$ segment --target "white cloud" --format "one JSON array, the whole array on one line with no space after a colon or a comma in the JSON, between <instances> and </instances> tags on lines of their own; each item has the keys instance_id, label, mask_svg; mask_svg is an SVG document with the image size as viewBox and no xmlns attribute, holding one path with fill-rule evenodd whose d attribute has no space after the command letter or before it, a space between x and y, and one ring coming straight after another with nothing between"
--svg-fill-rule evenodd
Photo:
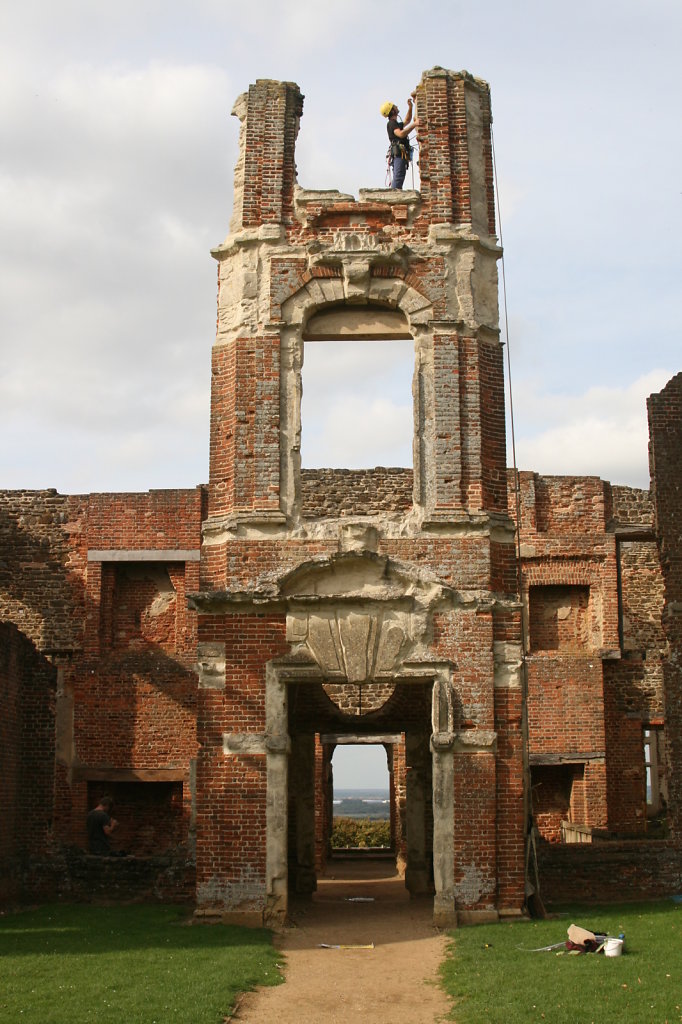
<instances>
[{"instance_id":1,"label":"white cloud","mask_svg":"<svg viewBox=\"0 0 682 1024\"><path fill-rule=\"evenodd\" d=\"M661 390L673 374L666 370L654 370L624 387L592 387L579 394L548 395L526 387L515 395L517 464L519 468L552 475L596 475L615 483L647 488L649 483L648 464L648 434L646 399L650 394Z\"/></svg>"},{"instance_id":2,"label":"white cloud","mask_svg":"<svg viewBox=\"0 0 682 1024\"><path fill-rule=\"evenodd\" d=\"M304 354L302 416L302 463L305 467L354 468L369 468L377 466L412 466L413 413L411 392L414 358L413 342L342 341L305 344Z\"/></svg>"},{"instance_id":3,"label":"white cloud","mask_svg":"<svg viewBox=\"0 0 682 1024\"><path fill-rule=\"evenodd\" d=\"M215 269L207 250L228 232L238 124L229 116L235 97L259 76L298 81L306 97L296 155L302 185L352 191L384 182L385 127L377 108L389 96L402 104L424 68L463 65L491 82L517 393L554 395L521 439L537 441L523 464L547 462L549 471L563 472L566 450L586 450L584 437L566 433L570 416L554 421L562 396L580 396L587 381L625 390L654 365L679 367L680 135L674 131L682 76L678 50L682 8L672 0L624 0L614 23L611 3L577 0L567 12L533 0L482 5L424 3L398 67L385 8L353 0L342 9L308 0L257 0L246 6L199 0L190 7L175 0L121 1L112 8L79 0L25 0L0 7L0 317L0 423L14 444L0 456L0 485L52 484L63 490L191 485L206 476L210 350L215 324ZM641 429L587 405L581 417L596 416L587 445L602 476L631 470L616 458L624 431L646 460ZM362 391L362 416L347 408L351 435L358 420L391 437L399 413L412 399L394 392L385 373L376 392ZM393 20L412 18L413 9L402 0L390 7ZM333 373L352 379L352 366L337 366ZM643 84L641 68L655 68L654 78ZM378 395L393 408L370 405ZM600 456L592 436L603 438Z\"/></svg>"},{"instance_id":4,"label":"white cloud","mask_svg":"<svg viewBox=\"0 0 682 1024\"><path fill-rule=\"evenodd\" d=\"M398 405L386 399L376 398L368 402L359 397L348 395L331 403L325 416L319 420L304 422L302 434L302 464L308 468L321 467L358 469L379 466L395 467L412 465L413 414L411 405Z\"/></svg>"},{"instance_id":5,"label":"white cloud","mask_svg":"<svg viewBox=\"0 0 682 1024\"><path fill-rule=\"evenodd\" d=\"M229 178L228 146L215 153L216 122L224 120L230 88L225 73L210 67L153 64L134 71L81 64L57 70L37 95L20 88L17 104L0 111L13 143L0 171L0 295L6 340L0 356L0 421L30 448L29 437L18 426L30 421L32 434L81 430L83 440L58 446L40 474L40 483L79 489L143 486L140 468L145 457L149 484L158 486L159 458L165 453L167 486L188 483L177 476L184 460L174 458L184 432L196 447L194 462L203 466L208 421L210 348L215 322L215 269L207 250L225 233L229 215L228 193L220 210L213 203L221 183ZM26 479L18 481L10 464L3 471L3 484L37 486L33 465L40 461L38 441L26 457ZM115 432L119 443L77 460L65 454L81 448L86 437L95 446ZM80 464L88 475L75 481L74 466ZM175 441L167 447L162 432L170 429ZM112 473L108 484L100 480L107 465Z\"/></svg>"}]
</instances>

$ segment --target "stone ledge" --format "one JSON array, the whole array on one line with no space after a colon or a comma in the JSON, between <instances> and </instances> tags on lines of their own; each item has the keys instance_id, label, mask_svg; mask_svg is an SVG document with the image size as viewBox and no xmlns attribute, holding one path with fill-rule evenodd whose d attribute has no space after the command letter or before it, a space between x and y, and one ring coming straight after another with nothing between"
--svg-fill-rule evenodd
<instances>
[{"instance_id":1,"label":"stone ledge","mask_svg":"<svg viewBox=\"0 0 682 1024\"><path fill-rule=\"evenodd\" d=\"M176 562L200 562L200 549L88 549L87 556L87 562L147 562L151 561Z\"/></svg>"}]
</instances>

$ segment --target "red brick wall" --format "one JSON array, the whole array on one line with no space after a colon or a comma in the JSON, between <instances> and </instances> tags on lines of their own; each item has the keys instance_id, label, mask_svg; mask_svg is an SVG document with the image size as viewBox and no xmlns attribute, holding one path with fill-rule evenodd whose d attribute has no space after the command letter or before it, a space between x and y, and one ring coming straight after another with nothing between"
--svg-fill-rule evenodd
<instances>
[{"instance_id":1,"label":"red brick wall","mask_svg":"<svg viewBox=\"0 0 682 1024\"><path fill-rule=\"evenodd\" d=\"M633 840L629 842L602 842L562 845L539 844L538 850L542 899L552 903L575 901L600 903L612 901L656 899L679 892L679 870L681 851L679 845L667 841L651 842Z\"/></svg>"},{"instance_id":2,"label":"red brick wall","mask_svg":"<svg viewBox=\"0 0 682 1024\"><path fill-rule=\"evenodd\" d=\"M80 542L85 541L89 549L195 549L199 546L203 503L205 499L204 487L197 487L192 489L156 490L140 493L108 493L92 494L87 497L87 516Z\"/></svg>"},{"instance_id":3,"label":"red brick wall","mask_svg":"<svg viewBox=\"0 0 682 1024\"><path fill-rule=\"evenodd\" d=\"M204 744L200 749L197 768L197 839L196 860L198 901L205 907L230 903L237 909L263 909L265 896L266 760L265 754L224 757L221 746Z\"/></svg>"},{"instance_id":4,"label":"red brick wall","mask_svg":"<svg viewBox=\"0 0 682 1024\"><path fill-rule=\"evenodd\" d=\"M592 647L589 614L589 586L559 586L545 585L529 587L529 631L530 651L535 652L545 652L556 651L565 653L585 650Z\"/></svg>"},{"instance_id":5,"label":"red brick wall","mask_svg":"<svg viewBox=\"0 0 682 1024\"><path fill-rule=\"evenodd\" d=\"M226 654L225 689L199 689L197 736L200 744L197 769L197 885L200 902L205 906L229 902L251 909L264 907L265 855L266 754L223 754L223 734L231 733L264 735L265 730L265 688L264 667L267 662L286 651L284 615L256 614L201 616L199 622L199 642L224 642Z\"/></svg>"},{"instance_id":6,"label":"red brick wall","mask_svg":"<svg viewBox=\"0 0 682 1024\"><path fill-rule=\"evenodd\" d=\"M435 653L454 662L453 685L455 692L456 714L455 729L494 729L494 693L491 685L493 674L492 645L492 616L488 614L464 614L460 613L434 615L433 645Z\"/></svg>"},{"instance_id":7,"label":"red brick wall","mask_svg":"<svg viewBox=\"0 0 682 1024\"><path fill-rule=\"evenodd\" d=\"M462 910L493 909L496 905L498 877L497 872L496 799L496 773L495 758L492 753L456 754L454 756L454 861L454 875L457 909ZM506 881L507 893L513 886L513 877Z\"/></svg>"},{"instance_id":8,"label":"red brick wall","mask_svg":"<svg viewBox=\"0 0 682 1024\"><path fill-rule=\"evenodd\" d=\"M677 373L660 393L650 396L648 403L650 438L650 465L655 506L655 521L665 587L665 604L663 622L670 653L663 661L663 677L669 786L669 814L671 825L677 838L682 837L682 486L680 480L682 461L682 373Z\"/></svg>"},{"instance_id":9,"label":"red brick wall","mask_svg":"<svg viewBox=\"0 0 682 1024\"><path fill-rule=\"evenodd\" d=\"M279 338L269 336L241 338L213 349L210 461L210 515L217 515L234 511L257 510L279 510Z\"/></svg>"},{"instance_id":10,"label":"red brick wall","mask_svg":"<svg viewBox=\"0 0 682 1024\"><path fill-rule=\"evenodd\" d=\"M0 795L3 822L0 831L0 902L26 896L24 874L29 860L45 860L51 851L54 787L54 715L57 671L38 653L33 644L12 625L0 622Z\"/></svg>"},{"instance_id":11,"label":"red brick wall","mask_svg":"<svg viewBox=\"0 0 682 1024\"><path fill-rule=\"evenodd\" d=\"M608 825L612 830L632 834L645 830L642 806L643 753L641 739L642 724L660 715L661 679L661 576L647 531L651 524L651 506L646 492L611 486L595 478L559 478L520 473L520 491L523 591L528 595L530 756L535 770L563 759L581 764L580 753L596 755L584 761L584 799L579 801L574 779L573 820L580 805L584 823ZM559 816L557 808L534 807L543 836L556 839Z\"/></svg>"},{"instance_id":12,"label":"red brick wall","mask_svg":"<svg viewBox=\"0 0 682 1024\"><path fill-rule=\"evenodd\" d=\"M497 736L496 779L497 821L497 845L496 849L498 880L498 899L500 908L518 908L524 900L524 787L523 764L522 709L522 692L520 687L507 689L499 688L495 689L495 725Z\"/></svg>"},{"instance_id":13,"label":"red brick wall","mask_svg":"<svg viewBox=\"0 0 682 1024\"><path fill-rule=\"evenodd\" d=\"M528 659L529 745L531 757L536 754L573 754L577 752L604 753L603 687L601 659L567 655L546 658L539 655Z\"/></svg>"},{"instance_id":14,"label":"red brick wall","mask_svg":"<svg viewBox=\"0 0 682 1024\"><path fill-rule=\"evenodd\" d=\"M243 194L240 198L241 208L235 211L241 225L251 227L263 224L275 224L291 222L295 176L294 150L298 121L303 109L303 97L295 84L262 79L250 86L247 97L244 184Z\"/></svg>"},{"instance_id":15,"label":"red brick wall","mask_svg":"<svg viewBox=\"0 0 682 1024\"><path fill-rule=\"evenodd\" d=\"M42 650L64 650L78 648L82 643L84 600L82 583L83 561L79 546L83 531L87 498L62 496L51 490L39 491L0 491L0 620L11 621Z\"/></svg>"},{"instance_id":16,"label":"red brick wall","mask_svg":"<svg viewBox=\"0 0 682 1024\"><path fill-rule=\"evenodd\" d=\"M413 472L409 469L387 469L379 467L371 470L327 469L301 470L302 498L302 512L305 517L357 515L376 515L385 512L408 512L413 505Z\"/></svg>"},{"instance_id":17,"label":"red brick wall","mask_svg":"<svg viewBox=\"0 0 682 1024\"><path fill-rule=\"evenodd\" d=\"M333 750L331 744L321 744L319 733L315 735L315 867L318 875L323 872L327 862L328 842L333 820L333 785L331 775L331 761Z\"/></svg>"},{"instance_id":18,"label":"red brick wall","mask_svg":"<svg viewBox=\"0 0 682 1024\"><path fill-rule=\"evenodd\" d=\"M98 789L115 788L131 843L141 850L182 846L190 839L189 773L197 757L197 867L201 902L261 907L264 899L265 754L224 754L224 733L265 733L264 665L287 651L284 612L224 615L224 604L236 590L274 595L282 578L308 560L337 552L338 533L321 525L307 538L296 517L390 513L394 524L412 505L412 476L406 472L306 473L294 481L294 531L271 532L280 512L280 330L287 300L314 282L321 309L322 285L349 288L345 263L309 267L301 253L326 245L376 254L404 244L400 258L368 260L367 280L430 310L434 332L432 386L419 409L436 454L414 465L418 496L434 519L422 532L394 529L379 539L379 554L433 574L462 597L434 616L426 641L433 656L452 663L456 729L496 731L497 751L458 754L455 776L455 874L461 908L517 907L523 895L521 691L494 686L496 643L520 641L520 614L497 600L517 593L513 545L492 538L484 513L517 515L505 468L503 368L494 315L474 331L450 294L453 260L429 239L450 239L454 225L485 239L495 235L489 89L470 75L434 69L419 84L421 200L308 201L300 217L294 211L295 140L303 99L296 85L259 80L239 104L244 120L233 228L250 230L252 244L277 237L278 256L257 271L265 308L214 348L209 486L192 490L63 497L51 491L0 493L0 618L15 622L40 650L57 653L63 665L62 709L73 699L73 733L59 739L53 832L66 843L84 843L84 816ZM673 824L682 828L682 688L679 677L681 570L679 484L682 374L650 400L656 524L665 573L665 634L659 623L663 589L651 536L651 506L646 493L597 480L519 473L523 596L529 604L528 712L534 777L545 781L535 814L548 838L556 838L558 816L632 832L642 828L642 726L666 719ZM365 728L429 731L429 685L401 684ZM296 726L311 733L338 726L340 714L318 685L290 685L289 695ZM202 563L88 560L88 551L196 550L209 513ZM196 688L196 640L225 643L226 676L224 689ZM48 680L25 712L44 730L51 684ZM214 616L187 610L187 594L214 591ZM21 753L9 733L5 786L12 790ZM395 750L394 807L404 793L404 751ZM6 726L17 726L17 690L7 690ZM132 781L130 772L172 774L166 781ZM484 288L494 286L494 267L476 265ZM318 864L322 857L324 807L318 801ZM571 774L568 808L559 781ZM477 304L476 286L461 301ZM405 835L396 827L395 840L400 852ZM256 525L235 524L251 514ZM318 750L318 778L326 763ZM160 819L153 835L147 819Z\"/></svg>"},{"instance_id":19,"label":"red brick wall","mask_svg":"<svg viewBox=\"0 0 682 1024\"><path fill-rule=\"evenodd\" d=\"M434 69L424 75L417 91L417 108L420 121L419 132L421 193L425 208L425 217L432 223L471 223L474 218L472 199L482 201L485 206L485 227L492 236L495 232L495 220L492 163L489 128L491 122L489 89L486 84L474 79L465 72L458 75L439 69ZM467 108L467 97L478 109L478 115L484 127L485 194L479 198L473 194L468 137L471 116Z\"/></svg>"},{"instance_id":20,"label":"red brick wall","mask_svg":"<svg viewBox=\"0 0 682 1024\"><path fill-rule=\"evenodd\" d=\"M150 769L188 776L191 760L196 754L196 617L186 611L186 592L198 589L198 563L162 563L129 561L100 563L87 560L88 551L198 550L205 495L201 488L183 491L153 491L143 494L100 494L67 499L52 492L9 492L1 496L3 533L11 579L0 591L1 614L27 626L39 647L60 652L65 698L74 702L62 725L54 795L54 835L58 840L86 847L85 818L89 805L86 779L95 772L102 790L121 783L122 773ZM187 841L190 809L187 801L172 835ZM19 563L32 566L29 572L19 572ZM51 743L54 750L54 722Z\"/></svg>"}]
</instances>

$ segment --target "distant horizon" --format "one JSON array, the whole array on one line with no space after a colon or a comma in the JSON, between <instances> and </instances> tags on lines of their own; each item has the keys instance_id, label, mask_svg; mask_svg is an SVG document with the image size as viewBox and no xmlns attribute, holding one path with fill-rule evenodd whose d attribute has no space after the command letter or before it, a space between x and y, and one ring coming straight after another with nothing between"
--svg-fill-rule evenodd
<instances>
[{"instance_id":1,"label":"distant horizon","mask_svg":"<svg viewBox=\"0 0 682 1024\"><path fill-rule=\"evenodd\" d=\"M362 787L341 787L334 785L334 795L338 795L348 793L358 794L359 793L377 793L386 794L390 793L390 786Z\"/></svg>"}]
</instances>

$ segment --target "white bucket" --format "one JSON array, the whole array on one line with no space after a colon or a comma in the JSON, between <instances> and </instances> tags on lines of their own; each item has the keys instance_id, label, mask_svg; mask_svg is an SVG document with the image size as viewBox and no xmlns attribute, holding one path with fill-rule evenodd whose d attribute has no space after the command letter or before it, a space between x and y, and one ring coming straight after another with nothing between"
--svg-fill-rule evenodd
<instances>
[{"instance_id":1,"label":"white bucket","mask_svg":"<svg viewBox=\"0 0 682 1024\"><path fill-rule=\"evenodd\" d=\"M617 957L622 955L623 947L623 940L619 938L607 938L604 947L604 954L608 957Z\"/></svg>"}]
</instances>

